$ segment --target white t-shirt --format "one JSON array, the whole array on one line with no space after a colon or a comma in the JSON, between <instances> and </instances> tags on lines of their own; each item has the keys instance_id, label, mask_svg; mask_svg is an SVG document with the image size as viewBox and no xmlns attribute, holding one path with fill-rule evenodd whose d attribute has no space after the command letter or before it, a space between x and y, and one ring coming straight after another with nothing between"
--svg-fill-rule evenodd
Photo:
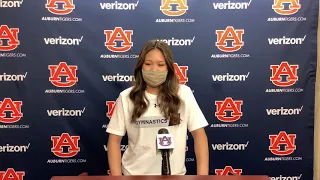
<instances>
[{"instance_id":1,"label":"white t-shirt","mask_svg":"<svg viewBox=\"0 0 320 180\"><path fill-rule=\"evenodd\" d=\"M131 123L131 115L133 108L133 102L129 99L129 94L132 88L131 87L122 91L117 99L112 116L107 128L106 132L117 135L124 136L127 132L128 138L128 147L123 154L122 161L122 173L125 175L161 175L161 167L162 159L161 152L156 149L156 138L159 129L166 128L173 136L174 148L170 156L171 175L183 175L186 173L185 162L187 130L192 131L207 126L208 123L197 103L192 91L187 85L180 85L178 94L182 100L182 102L179 110L181 121L180 125L169 126L169 121L165 119L163 121L164 116L160 114L160 109L157 105L156 98L158 97L145 91L147 97L150 102L148 109L137 121L137 123Z\"/></svg>"}]
</instances>

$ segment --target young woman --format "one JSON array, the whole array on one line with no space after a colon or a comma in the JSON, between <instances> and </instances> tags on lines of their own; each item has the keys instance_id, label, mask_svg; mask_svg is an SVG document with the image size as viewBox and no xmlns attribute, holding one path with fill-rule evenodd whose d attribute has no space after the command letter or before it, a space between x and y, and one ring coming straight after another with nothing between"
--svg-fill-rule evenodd
<instances>
[{"instance_id":1,"label":"young woman","mask_svg":"<svg viewBox=\"0 0 320 180\"><path fill-rule=\"evenodd\" d=\"M174 148L170 157L171 175L183 175L186 173L185 162L187 129L191 133L194 140L194 146L196 158L198 175L208 175L209 167L208 146L208 142L204 127L208 125L207 121L199 107L191 90L188 86L179 84L174 67L174 62L172 53L168 45L164 42L152 40L146 43L140 53L134 72L135 82L134 86L122 91L117 99L114 111L106 131L109 133L108 146L108 158L111 175L116 176L123 175L161 175L161 168L162 158L161 153L157 151L156 138L159 129L166 128L174 139ZM120 146L122 137L127 133L128 139L128 147L121 160L121 155Z\"/></svg>"}]
</instances>

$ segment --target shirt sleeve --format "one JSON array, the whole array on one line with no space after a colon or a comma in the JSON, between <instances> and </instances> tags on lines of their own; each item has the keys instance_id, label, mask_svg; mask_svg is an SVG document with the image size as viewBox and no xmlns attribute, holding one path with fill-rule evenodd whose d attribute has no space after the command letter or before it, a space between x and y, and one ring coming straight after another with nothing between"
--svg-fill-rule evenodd
<instances>
[{"instance_id":1,"label":"shirt sleeve","mask_svg":"<svg viewBox=\"0 0 320 180\"><path fill-rule=\"evenodd\" d=\"M208 126L208 123L197 102L195 98L193 93L189 87L188 88L188 92L186 96L186 100L185 102L188 118L188 128L189 132L191 132L200 128Z\"/></svg>"},{"instance_id":2,"label":"shirt sleeve","mask_svg":"<svg viewBox=\"0 0 320 180\"><path fill-rule=\"evenodd\" d=\"M123 104L122 100L121 95L117 98L116 103L110 121L107 127L106 132L108 132L108 133L120 136L124 136L126 132L125 121L125 114L123 108Z\"/></svg>"}]
</instances>

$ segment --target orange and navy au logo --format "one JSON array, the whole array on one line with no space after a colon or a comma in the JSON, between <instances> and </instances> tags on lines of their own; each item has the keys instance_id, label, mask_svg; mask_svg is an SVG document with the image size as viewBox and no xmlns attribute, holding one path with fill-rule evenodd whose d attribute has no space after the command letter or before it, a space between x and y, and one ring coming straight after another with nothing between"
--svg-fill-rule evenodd
<instances>
[{"instance_id":1,"label":"orange and navy au logo","mask_svg":"<svg viewBox=\"0 0 320 180\"><path fill-rule=\"evenodd\" d=\"M59 65L49 65L48 68L50 71L50 75L49 80L54 86L59 87L71 87L77 83L78 81L78 79L76 75L76 70L79 68L75 65L67 65L67 63L65 62L60 62ZM61 76L66 76L66 82L63 82L61 78Z\"/></svg>"},{"instance_id":2,"label":"orange and navy au logo","mask_svg":"<svg viewBox=\"0 0 320 180\"><path fill-rule=\"evenodd\" d=\"M51 149L52 153L58 157L65 158L69 158L73 157L79 153L77 152L80 152L79 142L80 138L80 136L71 136L67 133L62 133L61 136L51 136L51 140L53 144L53 146ZM63 150L64 148L62 147L67 147L67 152L64 152Z\"/></svg>"},{"instance_id":3,"label":"orange and navy au logo","mask_svg":"<svg viewBox=\"0 0 320 180\"><path fill-rule=\"evenodd\" d=\"M116 102L114 101L106 101L107 111L106 117L107 116L110 120L113 114Z\"/></svg>"},{"instance_id":4,"label":"orange and navy au logo","mask_svg":"<svg viewBox=\"0 0 320 180\"><path fill-rule=\"evenodd\" d=\"M215 169L216 176L217 175L221 176L232 175L241 175L242 171L242 169L233 169L232 166L225 166L225 168L223 169Z\"/></svg>"},{"instance_id":5,"label":"orange and navy au logo","mask_svg":"<svg viewBox=\"0 0 320 180\"><path fill-rule=\"evenodd\" d=\"M51 13L58 15L65 15L70 14L75 8L75 4L74 6L73 0L47 0L46 7ZM59 8L60 5L63 8Z\"/></svg>"},{"instance_id":6,"label":"orange and navy au logo","mask_svg":"<svg viewBox=\"0 0 320 180\"><path fill-rule=\"evenodd\" d=\"M16 171L12 168L9 168L5 171L0 171L0 180L23 180L25 175L25 172L23 171Z\"/></svg>"},{"instance_id":7,"label":"orange and navy au logo","mask_svg":"<svg viewBox=\"0 0 320 180\"><path fill-rule=\"evenodd\" d=\"M234 52L239 50L242 48L244 44L243 39L244 29L233 29L235 28L231 26L227 26L225 30L216 30L217 40L215 44L219 50L226 52ZM231 41L232 43L232 45L228 47L228 45L227 41Z\"/></svg>"},{"instance_id":8,"label":"orange and navy au logo","mask_svg":"<svg viewBox=\"0 0 320 180\"><path fill-rule=\"evenodd\" d=\"M272 6L272 9L277 13L281 15L291 15L296 13L301 7L300 3L299 5L299 0L274 0L274 2ZM288 8L285 8L287 4Z\"/></svg>"},{"instance_id":9,"label":"orange and navy au logo","mask_svg":"<svg viewBox=\"0 0 320 180\"><path fill-rule=\"evenodd\" d=\"M22 112L21 107L23 103L22 101L14 101L10 98L4 98L4 100L2 101L0 101L0 122L3 123L14 123L18 121L23 117L23 113ZM8 111L11 117L8 117L6 113L8 113Z\"/></svg>"},{"instance_id":10,"label":"orange and navy au logo","mask_svg":"<svg viewBox=\"0 0 320 180\"><path fill-rule=\"evenodd\" d=\"M0 28L0 51L11 51L15 49L20 45L20 41L18 39L19 28L10 28L6 25L1 25ZM4 40L8 41L7 42L7 45L4 44Z\"/></svg>"},{"instance_id":11,"label":"orange and navy au logo","mask_svg":"<svg viewBox=\"0 0 320 180\"><path fill-rule=\"evenodd\" d=\"M130 50L133 45L132 39L133 31L134 30L123 30L122 27L115 27L115 29L113 30L105 30L104 33L106 36L105 46L110 50L110 51L119 53L121 52L125 52L129 50ZM120 42L120 46L118 48L117 43L118 42Z\"/></svg>"},{"instance_id":12,"label":"orange and navy au logo","mask_svg":"<svg viewBox=\"0 0 320 180\"><path fill-rule=\"evenodd\" d=\"M278 65L271 65L270 67L272 75L271 74L270 81L275 85L281 87L287 87L291 86L297 82L298 81L297 70L299 69L299 65L289 65L289 63L285 61ZM285 76L285 81L281 81L283 80L282 77Z\"/></svg>"},{"instance_id":13,"label":"orange and navy au logo","mask_svg":"<svg viewBox=\"0 0 320 180\"><path fill-rule=\"evenodd\" d=\"M279 134L275 135L269 135L270 143L269 150L274 154L280 156L284 156L292 154L296 149L295 143L296 135L297 134L288 134L284 131L280 131ZM284 148L281 148L280 145L284 145ZM281 150L282 149L284 150Z\"/></svg>"},{"instance_id":14,"label":"orange and navy au logo","mask_svg":"<svg viewBox=\"0 0 320 180\"><path fill-rule=\"evenodd\" d=\"M234 100L230 97L226 97L224 101L215 101L216 109L215 115L220 121L227 122L233 122L239 120L242 116L243 114L241 110L241 105L243 105L243 101L241 100ZM231 116L228 116L226 112L228 111L231 112Z\"/></svg>"},{"instance_id":15,"label":"orange and navy au logo","mask_svg":"<svg viewBox=\"0 0 320 180\"><path fill-rule=\"evenodd\" d=\"M176 63L174 63L174 67L176 74L177 75L179 80L179 84L185 84L189 81L188 80L187 74L188 66L180 66Z\"/></svg>"},{"instance_id":16,"label":"orange and navy au logo","mask_svg":"<svg viewBox=\"0 0 320 180\"><path fill-rule=\"evenodd\" d=\"M162 136L164 137L159 137L159 144L162 146L170 146L172 142L171 141L171 137Z\"/></svg>"},{"instance_id":17,"label":"orange and navy au logo","mask_svg":"<svg viewBox=\"0 0 320 180\"><path fill-rule=\"evenodd\" d=\"M164 14L168 16L180 16L184 14L185 14L188 9L187 0L161 0L160 10L164 13L162 14ZM176 10L173 9L174 6L176 6Z\"/></svg>"}]
</instances>

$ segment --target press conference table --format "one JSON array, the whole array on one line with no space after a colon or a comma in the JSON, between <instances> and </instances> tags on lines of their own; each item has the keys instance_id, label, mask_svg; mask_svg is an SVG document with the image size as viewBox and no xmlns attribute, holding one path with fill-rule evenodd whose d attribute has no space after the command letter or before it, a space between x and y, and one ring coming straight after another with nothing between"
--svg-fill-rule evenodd
<instances>
[{"instance_id":1,"label":"press conference table","mask_svg":"<svg viewBox=\"0 0 320 180\"><path fill-rule=\"evenodd\" d=\"M51 178L51 180L270 180L272 179L267 176L251 175L242 175L238 176L236 175L226 176L206 175L208 176L190 175L186 175L182 176L56 176Z\"/></svg>"}]
</instances>

